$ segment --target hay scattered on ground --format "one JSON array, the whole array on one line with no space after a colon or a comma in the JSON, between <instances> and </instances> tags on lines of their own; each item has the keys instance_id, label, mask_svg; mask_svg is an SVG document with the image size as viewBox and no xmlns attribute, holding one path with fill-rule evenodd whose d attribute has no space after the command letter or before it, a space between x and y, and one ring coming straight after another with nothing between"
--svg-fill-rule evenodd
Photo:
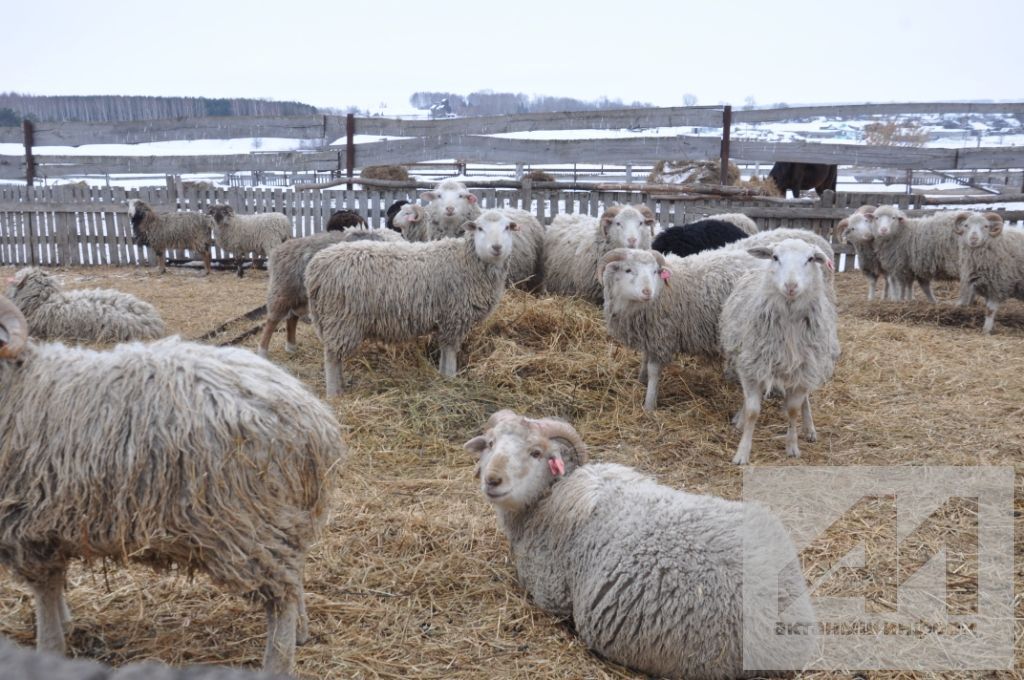
<instances>
[{"instance_id":1,"label":"hay scattered on ground","mask_svg":"<svg viewBox=\"0 0 1024 680\"><path fill-rule=\"evenodd\" d=\"M312 640L298 651L298 673L305 678L583 678L638 677L584 650L567 623L538 611L522 594L492 511L475 489L471 458L461 448L496 408L510 408L534 415L557 415L571 420L591 447L593 459L635 465L674 487L739 498L743 471L730 463L738 438L728 419L740 402L740 388L723 380L718 363L682 358L664 371L657 413L642 412L643 387L636 378L640 357L608 340L599 309L582 302L509 291L495 315L474 332L459 355L460 374L448 381L438 377L436 346L427 338L401 345L366 344L344 365L350 391L330 403L346 427L352 454L335 495L329 527L306 567ZM753 465L1011 465L1020 473L1024 460L1024 332L1015 328L985 338L976 327L953 327L918 317L898 322L864 318L865 279L855 273L838 275L843 353L835 378L813 398L819 442L801 444L803 460L788 460L784 452L785 419L771 400L763 410L753 447ZM265 625L256 607L213 588L204 577L188 578L135 568L95 572L74 569L70 577L69 602L76 616L69 642L72 653L118 664L154 657L175 664L191 662L259 665ZM174 319L188 319L197 301L165 289L214 290L218 299L247 298L247 303L224 304L210 328L261 302L266 281L259 272L241 282L225 272L205 283L178 275L123 281ZM283 330L272 342L271 357L323 395L322 349L309 324L300 324L296 354L283 353ZM0 633L27 645L33 641L32 602L23 587L0 580ZM1017 559L1015 582L1018 594L1024 581L1024 559ZM871 529L851 526L845 548ZM1016 510L1024 512L1024 489L1016 482ZM1022 667L1022 633L1018 624L1017 667ZM818 555L806 565L810 571L829 555ZM871 677L912 677L903 673L872 673ZM817 672L814 677L850 677Z\"/></svg>"}]
</instances>

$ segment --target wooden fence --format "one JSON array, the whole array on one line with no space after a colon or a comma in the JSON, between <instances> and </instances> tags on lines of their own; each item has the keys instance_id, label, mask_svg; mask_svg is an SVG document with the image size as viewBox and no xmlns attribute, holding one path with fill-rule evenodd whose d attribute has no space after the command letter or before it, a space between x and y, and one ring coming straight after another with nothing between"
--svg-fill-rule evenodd
<instances>
[{"instance_id":1,"label":"wooden fence","mask_svg":"<svg viewBox=\"0 0 1024 680\"><path fill-rule=\"evenodd\" d=\"M215 189L190 187L171 182L165 187L135 190L71 186L44 188L0 187L0 265L152 265L153 255L148 248L133 245L126 203L129 198L141 198L159 211L202 210L214 203L229 203L241 214L276 211L290 217L295 237L321 232L332 211L345 207L361 213L372 227L383 227L387 207L399 199L415 201L421 188L414 186L376 190L286 190L278 188ZM923 212L926 197L891 194L828 193L820 200L781 201L756 198L723 199L715 196L673 195L624 191L548 189L509 189L492 187L473 189L483 207L516 207L530 211L546 224L558 211L598 215L613 202L628 203L643 202L652 208L662 226L685 224L715 213L741 211L755 219L764 230L788 225L813 230L831 241L834 224L864 203L896 204L911 215ZM1008 223L1024 219L1024 211L1003 211ZM835 244L838 253L851 253L849 246ZM217 248L213 249L215 259L227 256ZM184 253L170 253L173 259L184 259Z\"/></svg>"},{"instance_id":2,"label":"wooden fence","mask_svg":"<svg viewBox=\"0 0 1024 680\"><path fill-rule=\"evenodd\" d=\"M733 125L826 116L839 120L886 116L956 113L992 113L1012 117L1024 117L1024 104L907 103L903 104L801 107L733 112L730 107L684 107L528 114L433 120L405 120L350 116L236 117L106 123L44 122L0 128L0 142L24 144L24 155L0 155L0 179L77 176L110 173L154 174L221 173L238 171L339 172L377 164L401 164L451 158L474 162L545 164L584 163L648 163L663 160L702 160L721 157L751 162L798 161L885 168L947 170L1024 168L1024 147L917 148L800 142L778 143L733 138ZM186 156L36 155L35 147L257 137L275 137L302 140L316 148L308 151ZM636 136L595 139L520 139L494 136L528 131L617 130L637 130ZM707 133L657 137L642 135L642 129L656 127L703 129ZM393 138L355 144L355 135Z\"/></svg>"}]
</instances>

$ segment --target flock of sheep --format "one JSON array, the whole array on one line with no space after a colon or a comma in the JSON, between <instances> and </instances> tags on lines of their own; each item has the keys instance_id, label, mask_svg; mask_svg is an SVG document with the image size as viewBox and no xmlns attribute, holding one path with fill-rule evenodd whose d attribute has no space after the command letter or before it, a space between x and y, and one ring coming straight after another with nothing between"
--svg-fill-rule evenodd
<instances>
[{"instance_id":1,"label":"flock of sheep","mask_svg":"<svg viewBox=\"0 0 1024 680\"><path fill-rule=\"evenodd\" d=\"M245 218L220 205L208 213L157 213L140 200L129 205L136 241L155 249L162 272L164 248L184 248L203 253L208 272L211 233L230 252L269 255L268 318L256 353L167 339L97 351L27 338L115 342L161 338L166 330L152 306L116 291L62 292L50 276L35 268L17 272L0 304L0 499L0 562L28 584L36 597L37 649L62 652L70 617L63 593L67 564L74 559L130 559L206 572L215 583L264 603L268 630L263 668L287 674L308 631L302 576L306 552L323 526L332 477L347 455L339 425L330 409L295 378L265 359L277 325L286 321L286 351L295 351L297 322L308 313L323 346L327 396L344 394L343 362L366 338L395 342L434 332L441 348L439 372L452 377L463 339L495 309L508 285L601 303L609 336L642 354L639 376L647 385L643 408L656 409L659 374L680 352L719 360L744 393L733 423L742 431L733 463L749 463L753 431L764 396L779 393L789 420L785 452L799 457L798 434L815 441L809 396L830 379L839 356L833 251L826 239L802 229L762 231L745 215L727 215L661 231L646 205L611 206L599 217L559 214L547 228L521 209L481 210L476 197L454 179L422 195L425 205L397 204L388 211L388 229L367 229L358 216L342 211L323 234L292 239L286 218L269 214ZM778 519L761 507L666 488L628 466L587 462L587 446L570 423L500 410L464 446L477 459L476 478L510 543L520 583L540 608L572 618L583 641L602 656L645 673L666 677L721 678L744 675L744 646L770 671L815 658L816 638L806 634L783 652L774 632L780 600L792 622L813 631L814 614L793 545ZM1024 296L1024 232L1005 230L995 214L955 213L915 221L892 209L865 207L841 223L844 238L855 244L865 275L886 278L888 297L906 298L915 280L931 299L930 280L960 277L963 303L979 293L987 300L986 333L1002 300ZM763 589L782 588L772 606L743 608L743 559L765 564Z\"/></svg>"}]
</instances>

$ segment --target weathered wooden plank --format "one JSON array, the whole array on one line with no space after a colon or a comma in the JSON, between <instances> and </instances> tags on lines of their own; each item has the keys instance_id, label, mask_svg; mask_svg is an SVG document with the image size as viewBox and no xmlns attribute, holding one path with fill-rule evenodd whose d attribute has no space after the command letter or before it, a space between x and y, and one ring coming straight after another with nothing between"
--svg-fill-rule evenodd
<instances>
[{"instance_id":1,"label":"weathered wooden plank","mask_svg":"<svg viewBox=\"0 0 1024 680\"><path fill-rule=\"evenodd\" d=\"M1024 103L929 102L931 103L902 103L789 107L775 109L733 110L733 123L756 123L784 121L823 116L841 119L861 119L873 116L888 116L904 114L979 113L992 113L1012 115L1024 114Z\"/></svg>"}]
</instances>

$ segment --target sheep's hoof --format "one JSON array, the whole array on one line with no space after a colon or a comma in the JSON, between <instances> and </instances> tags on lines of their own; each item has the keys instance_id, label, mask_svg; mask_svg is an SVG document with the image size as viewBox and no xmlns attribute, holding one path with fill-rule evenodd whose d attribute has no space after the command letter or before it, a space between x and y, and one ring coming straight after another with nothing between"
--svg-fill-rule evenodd
<instances>
[{"instance_id":1,"label":"sheep's hoof","mask_svg":"<svg viewBox=\"0 0 1024 680\"><path fill-rule=\"evenodd\" d=\"M798 458L801 456L799 448L795 445L787 448L787 456L793 458Z\"/></svg>"},{"instance_id":2,"label":"sheep's hoof","mask_svg":"<svg viewBox=\"0 0 1024 680\"><path fill-rule=\"evenodd\" d=\"M732 463L738 465L745 465L749 463L749 452L744 454L739 452L738 451L732 460Z\"/></svg>"},{"instance_id":3,"label":"sheep's hoof","mask_svg":"<svg viewBox=\"0 0 1024 680\"><path fill-rule=\"evenodd\" d=\"M294 354L298 349L297 344L291 343L286 342L284 349L286 353L290 354Z\"/></svg>"},{"instance_id":4,"label":"sheep's hoof","mask_svg":"<svg viewBox=\"0 0 1024 680\"><path fill-rule=\"evenodd\" d=\"M804 430L803 436L806 442L817 442L817 437L816 430L812 429Z\"/></svg>"}]
</instances>

